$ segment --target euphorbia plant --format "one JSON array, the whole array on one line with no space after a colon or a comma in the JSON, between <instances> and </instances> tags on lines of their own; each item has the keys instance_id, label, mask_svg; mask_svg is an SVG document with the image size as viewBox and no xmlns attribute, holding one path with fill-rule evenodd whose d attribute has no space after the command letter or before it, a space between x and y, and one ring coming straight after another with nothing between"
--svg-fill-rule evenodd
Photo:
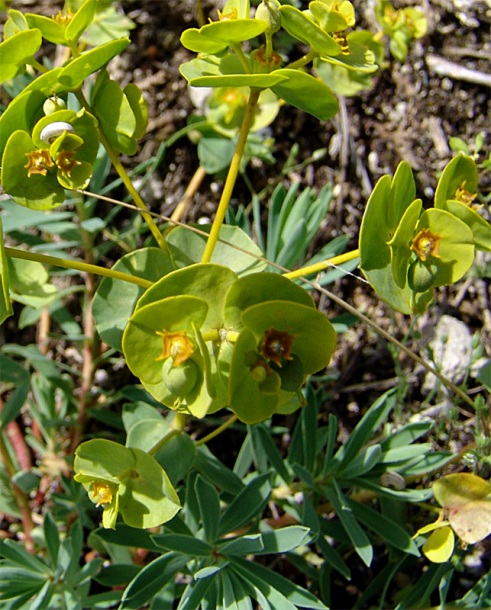
<instances>
[{"instance_id":1,"label":"euphorbia plant","mask_svg":"<svg viewBox=\"0 0 491 610\"><path fill-rule=\"evenodd\" d=\"M329 87L315 76L325 64L366 77L378 69L374 39L348 30L356 24L351 2L313 1L305 11L271 0L263 1L252 18L247 0L228 0L220 12L218 21L184 31L182 44L200 55L180 67L191 86L215 88L216 114L208 117L215 130L239 129L238 140L210 232L175 228L164 233L153 219L119 159L119 154L134 154L147 124L147 109L140 90L131 84L122 89L109 75L106 64L130 43L125 36L86 50L87 34L98 6L95 0L89 0L50 19L10 12L5 52L23 40L27 51L11 55L7 78L23 71L27 62L40 73L0 117L3 189L19 204L36 210L53 208L66 200L66 191L82 192L92 176L100 143L132 196L153 236L151 245L127 253L110 270L85 262L61 259L0 246L2 320L11 313L6 258L25 258L105 277L95 293L88 290L97 329L105 344L122 353L128 366L155 401L174 412L170 424L140 405L134 411L145 414L145 421L128 424L127 447L102 438L81 443L75 451L75 479L85 487L92 502L103 508L103 527L118 527L118 515L132 528L151 528L172 520L182 505L172 485L180 482L196 459L201 475L193 474L185 501L202 512L207 542L198 541L195 548L210 562L200 576L204 581L218 565L226 573L229 548L220 538L232 533L242 555L296 547L269 534L243 540L235 534L251 520L247 504L267 505L270 493L267 471L244 487L235 473L229 475L228 495L238 492L246 518L234 521L239 500L221 522L208 518L207 505L220 509L219 493L201 477L214 465L200 445L184 432L189 417L204 418L223 410L230 415L218 432L238 421L258 425L276 414L289 414L305 405L304 383L328 364L335 347L335 330L308 292L292 280L322 271L333 264L360 257L360 267L377 294L395 309L410 314L425 311L436 288L459 280L472 264L475 249L491 250L491 228L474 207L477 184L476 162L462 154L444 169L435 196L435 207L423 211L409 164L402 162L393 177L384 176L374 188L363 217L358 250L282 275L263 271L267 264L258 248L240 228L222 226L261 98L269 98L276 111L281 99L325 121L337 112L337 100ZM386 443L367 445L370 434L389 415L382 400L343 449L334 454L335 425L301 445L310 414L301 413L303 429L293 444L292 458L300 484L278 456L274 443L265 444L265 452L289 488L304 497L305 520L311 522L318 544L326 548L325 516L334 510L342 515L343 526L367 566L371 560L371 544L353 516L354 510L377 532L377 518L359 502L350 502L342 487L363 487L399 500L406 495L392 492L378 480L388 463L402 470L400 456L420 431L417 425ZM47 70L34 59L42 38L66 47L68 54L63 66ZM282 28L306 47L305 55L290 63L275 51L275 34ZM173 450L184 466L173 481L166 473ZM331 504L318 520L312 495L325 494ZM398 547L417 554L407 535L399 531ZM180 538L155 539L165 548L179 548ZM193 523L173 524L191 539ZM336 569L344 570L343 563L329 547ZM324 464L317 459L317 447L326 447ZM310 476L306 466L319 468L320 479ZM250 41L261 36L261 46L251 50ZM266 582L261 572L257 587L262 592ZM306 533L295 531L294 541L303 541ZM227 98L233 104L230 115L225 111ZM251 432L253 445L263 432ZM416 447L419 460L427 447ZM140 422L145 433L134 432ZM361 481L373 469L374 475Z\"/></svg>"}]
</instances>

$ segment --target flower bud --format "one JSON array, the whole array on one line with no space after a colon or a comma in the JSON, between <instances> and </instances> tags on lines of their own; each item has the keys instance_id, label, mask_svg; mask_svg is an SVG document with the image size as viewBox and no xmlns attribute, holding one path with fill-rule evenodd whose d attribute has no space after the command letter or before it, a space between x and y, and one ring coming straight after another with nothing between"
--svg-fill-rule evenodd
<instances>
[{"instance_id":1,"label":"flower bud","mask_svg":"<svg viewBox=\"0 0 491 610\"><path fill-rule=\"evenodd\" d=\"M281 26L281 15L277 3L273 0L263 0L261 4L256 8L255 18L265 21L270 25L265 32L270 35L278 31Z\"/></svg>"},{"instance_id":2,"label":"flower bud","mask_svg":"<svg viewBox=\"0 0 491 610\"><path fill-rule=\"evenodd\" d=\"M165 385L170 392L176 396L185 396L191 393L197 384L199 376L199 370L197 364L192 360L188 359L185 363L175 366L172 358L167 358L163 365L162 372L162 377Z\"/></svg>"}]
</instances>

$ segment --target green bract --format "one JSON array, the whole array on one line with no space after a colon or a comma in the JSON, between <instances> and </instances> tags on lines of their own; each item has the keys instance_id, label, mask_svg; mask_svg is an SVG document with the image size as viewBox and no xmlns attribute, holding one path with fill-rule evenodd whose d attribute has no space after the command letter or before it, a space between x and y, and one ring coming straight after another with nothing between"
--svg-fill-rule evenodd
<instances>
[{"instance_id":1,"label":"green bract","mask_svg":"<svg viewBox=\"0 0 491 610\"><path fill-rule=\"evenodd\" d=\"M18 74L25 70L25 64L31 60L42 44L42 37L41 32L37 29L20 31L0 43L0 82L4 82L13 78Z\"/></svg>"},{"instance_id":2,"label":"green bract","mask_svg":"<svg viewBox=\"0 0 491 610\"><path fill-rule=\"evenodd\" d=\"M360 231L360 245L361 267L368 280L382 298L395 308L404 313L424 311L431 297L433 288L454 283L465 274L473 262L475 246L485 250L491 246L491 227L471 206L477 187L477 170L472 158L459 155L448 164L441 176L435 198L435 207L424 211L421 200L414 199L415 191L414 180L409 166L404 162L400 164L393 179L385 176L377 183L367 204Z\"/></svg>"},{"instance_id":3,"label":"green bract","mask_svg":"<svg viewBox=\"0 0 491 610\"><path fill-rule=\"evenodd\" d=\"M65 198L64 189L78 189L87 187L92 174L92 165L96 158L99 142L98 138L97 123L94 117L83 109L77 113L72 110L60 110L40 119L33 128L31 136L23 130L14 131L7 140L2 159L1 181L4 189L17 203L33 209L48 209L61 204ZM28 103L32 96L23 98ZM32 91L33 96L39 101L38 96Z\"/></svg>"},{"instance_id":4,"label":"green bract","mask_svg":"<svg viewBox=\"0 0 491 610\"><path fill-rule=\"evenodd\" d=\"M128 84L123 91L118 83L110 79L104 70L100 75L96 84L93 97L93 110L99 122L100 128L108 140L113 149L117 152L132 155L136 153L138 146L137 142L145 133L148 120L148 109L141 92L135 84Z\"/></svg>"},{"instance_id":5,"label":"green bract","mask_svg":"<svg viewBox=\"0 0 491 610\"><path fill-rule=\"evenodd\" d=\"M473 203L476 197L478 185L478 174L476 164L472 158L462 153L454 158L444 169L438 183L435 195L435 207L446 210L467 224L472 231L476 248L486 251L491 251L491 226L479 213Z\"/></svg>"},{"instance_id":6,"label":"green bract","mask_svg":"<svg viewBox=\"0 0 491 610\"><path fill-rule=\"evenodd\" d=\"M166 275L142 295L123 335L123 350L129 367L153 396L170 408L187 411L199 418L228 405L244 422L251 423L266 419L298 392L309 375L323 368L329 360L334 348L335 334L331 324L316 308L309 294L287 279L272 273L251 274L240 278L228 268L211 263L193 265Z\"/></svg>"},{"instance_id":7,"label":"green bract","mask_svg":"<svg viewBox=\"0 0 491 610\"><path fill-rule=\"evenodd\" d=\"M179 499L165 472L155 459L140 449L136 448L128 448L109 440L93 439L80 445L76 450L74 465L75 474L74 478L84 486L93 502L104 507L103 524L105 528L116 528L117 514L120 513L125 523L136 528L148 528L155 527L172 519L181 507Z\"/></svg>"}]
</instances>

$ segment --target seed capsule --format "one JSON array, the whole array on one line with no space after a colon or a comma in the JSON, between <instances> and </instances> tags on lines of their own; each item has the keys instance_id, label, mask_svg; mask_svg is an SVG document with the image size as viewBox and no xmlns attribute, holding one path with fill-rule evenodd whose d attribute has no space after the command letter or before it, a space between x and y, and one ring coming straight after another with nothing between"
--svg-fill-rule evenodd
<instances>
[{"instance_id":1,"label":"seed capsule","mask_svg":"<svg viewBox=\"0 0 491 610\"><path fill-rule=\"evenodd\" d=\"M39 136L41 141L51 144L54 140L65 132L76 134L73 126L66 122L58 121L59 122L54 122L44 127Z\"/></svg>"},{"instance_id":2,"label":"seed capsule","mask_svg":"<svg viewBox=\"0 0 491 610\"><path fill-rule=\"evenodd\" d=\"M67 106L65 101L57 96L53 96L48 98L47 98L43 105L43 110L45 115L49 115L57 111L66 109Z\"/></svg>"}]
</instances>

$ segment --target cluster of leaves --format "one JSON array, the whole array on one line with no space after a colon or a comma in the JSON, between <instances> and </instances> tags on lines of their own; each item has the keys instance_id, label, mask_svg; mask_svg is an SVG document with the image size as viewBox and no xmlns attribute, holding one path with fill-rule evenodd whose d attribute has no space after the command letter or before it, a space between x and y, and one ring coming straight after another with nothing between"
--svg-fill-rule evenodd
<instances>
[{"instance_id":1,"label":"cluster of leaves","mask_svg":"<svg viewBox=\"0 0 491 610\"><path fill-rule=\"evenodd\" d=\"M323 121L331 117L337 112L337 101L330 88L317 78L298 68L307 65L315 60L332 64L360 73L370 73L378 69L373 52L359 41L348 39L343 32L355 24L354 10L350 2L312 2L306 12L289 5L281 5L275 0L269 1L258 8L255 18L250 18L250 3L245 0L228 0L220 14L220 20L206 25L198 29L188 29L182 35L181 42L187 48L200 54L198 58L181 65L181 72L192 87L249 87L259 91L270 90L280 99L309 113ZM281 68L282 57L274 51L272 37L281 27L298 41L309 46L309 51L301 60ZM243 43L261 34L265 34L266 44L248 54L243 48Z\"/></svg>"},{"instance_id":2,"label":"cluster of leaves","mask_svg":"<svg viewBox=\"0 0 491 610\"><path fill-rule=\"evenodd\" d=\"M69 7L52 18L31 14L23 15L19 10L11 9L4 30L5 39L0 45L0 56L2 60L2 82L26 70L26 63L40 68L43 74L31 82L9 105L0 118L0 132L1 182L6 192L18 203L34 209L49 209L64 203L66 189L82 189L88 185L93 173L93 166L99 147L99 138L103 138L116 153L135 154L138 140L145 133L148 117L146 104L138 87L131 83L123 90L102 70L94 86L89 112L82 101L82 108L67 109L66 99L70 91L79 94L80 87L88 77L102 68L114 57L123 51L131 41L126 37L104 41L105 37L99 40L98 46L82 52L77 47L87 44L83 37L93 23L96 15L103 7L92 0L86 0L73 14ZM74 57L61 67L48 70L39 65L34 56L44 40L69 47ZM106 112L109 106L113 112Z\"/></svg>"},{"instance_id":3,"label":"cluster of leaves","mask_svg":"<svg viewBox=\"0 0 491 610\"><path fill-rule=\"evenodd\" d=\"M435 195L434 208L423 210L422 199L415 199L416 190L411 168L405 161L400 164L393 178L385 176L377 183L367 203L360 231L360 244L361 268L372 286L380 296L395 309L404 313L417 313L425 310L432 298L434 288L451 284L459 280L468 270L474 261L475 249L491 252L491 226L472 206L477 194L478 173L475 161L469 156L460 153L446 166L439 180Z\"/></svg>"},{"instance_id":4,"label":"cluster of leaves","mask_svg":"<svg viewBox=\"0 0 491 610\"><path fill-rule=\"evenodd\" d=\"M395 9L388 0L377 0L375 7L375 16L384 34L388 36L390 40L390 51L395 58L401 61L406 59L410 42L415 39L419 39L425 36L427 29L427 20L422 9L411 7L407 7Z\"/></svg>"}]
</instances>

